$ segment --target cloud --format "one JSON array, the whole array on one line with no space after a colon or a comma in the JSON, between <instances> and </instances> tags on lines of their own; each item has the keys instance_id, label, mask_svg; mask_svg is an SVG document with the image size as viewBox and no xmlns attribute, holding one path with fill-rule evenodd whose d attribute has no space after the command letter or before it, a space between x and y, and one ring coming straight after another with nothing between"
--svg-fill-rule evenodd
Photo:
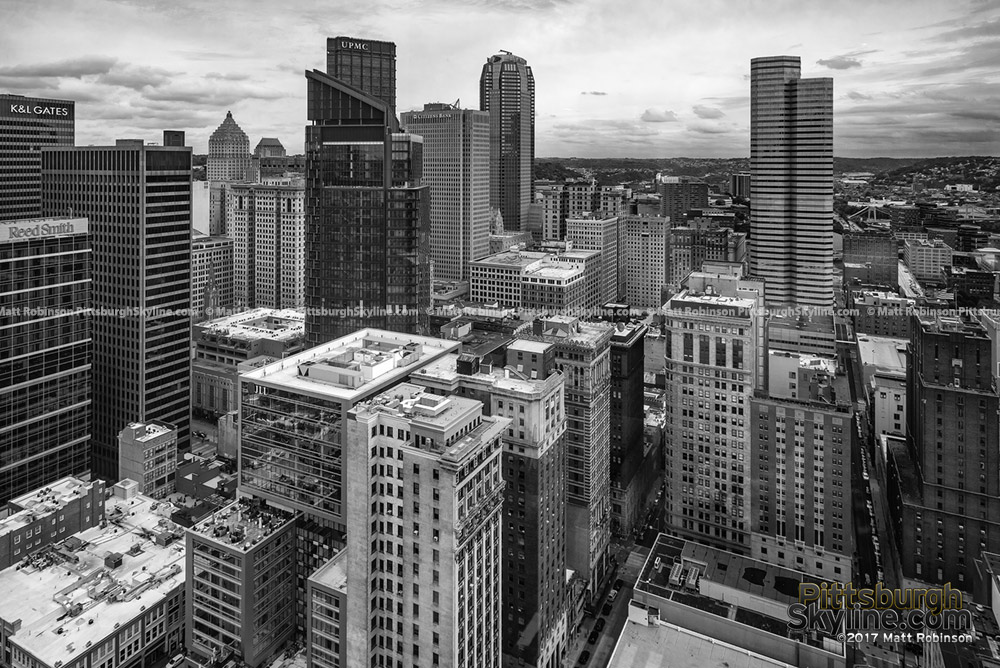
<instances>
[{"instance_id":1,"label":"cloud","mask_svg":"<svg viewBox=\"0 0 1000 668\"><path fill-rule=\"evenodd\" d=\"M831 69L840 70L844 70L856 67L861 67L861 62L857 59L853 57L845 55L841 55L826 59L821 59L815 62L819 65Z\"/></svg>"},{"instance_id":2,"label":"cloud","mask_svg":"<svg viewBox=\"0 0 1000 668\"><path fill-rule=\"evenodd\" d=\"M852 90L845 95L850 99L857 101L867 100L871 100L872 98L871 96Z\"/></svg>"},{"instance_id":3,"label":"cloud","mask_svg":"<svg viewBox=\"0 0 1000 668\"><path fill-rule=\"evenodd\" d=\"M725 134L731 132L731 128L711 123L695 122L687 126L687 130L701 134Z\"/></svg>"},{"instance_id":4,"label":"cloud","mask_svg":"<svg viewBox=\"0 0 1000 668\"><path fill-rule=\"evenodd\" d=\"M725 116L725 113L720 109L703 105L695 105L692 109L696 116L703 119L717 119Z\"/></svg>"},{"instance_id":5,"label":"cloud","mask_svg":"<svg viewBox=\"0 0 1000 668\"><path fill-rule=\"evenodd\" d=\"M116 63L118 59L99 56L89 56L80 58L33 65L19 65L0 67L0 76L17 78L58 77L80 78L90 75L107 74Z\"/></svg>"},{"instance_id":6,"label":"cloud","mask_svg":"<svg viewBox=\"0 0 1000 668\"><path fill-rule=\"evenodd\" d=\"M667 110L660 111L652 109L646 109L640 117L643 122L675 122L679 120L673 111Z\"/></svg>"},{"instance_id":7,"label":"cloud","mask_svg":"<svg viewBox=\"0 0 1000 668\"><path fill-rule=\"evenodd\" d=\"M581 95L606 96L607 94L606 92L600 91L583 91L582 90Z\"/></svg>"},{"instance_id":8,"label":"cloud","mask_svg":"<svg viewBox=\"0 0 1000 668\"><path fill-rule=\"evenodd\" d=\"M139 91L148 86L157 87L166 83L177 74L160 68L141 66L133 66L129 65L121 66L116 65L112 70L97 77L96 83L114 86L119 86Z\"/></svg>"},{"instance_id":9,"label":"cloud","mask_svg":"<svg viewBox=\"0 0 1000 668\"><path fill-rule=\"evenodd\" d=\"M992 38L1000 37L1000 18L996 18L968 26L963 26L954 30L944 32L932 38L935 41L951 42L955 40L981 37Z\"/></svg>"},{"instance_id":10,"label":"cloud","mask_svg":"<svg viewBox=\"0 0 1000 668\"><path fill-rule=\"evenodd\" d=\"M150 91L144 95L147 100L179 103L218 108L224 106L230 106L246 99L259 99L270 100L285 97L283 93L265 90L255 86L232 85L226 86L213 80L188 84L174 85Z\"/></svg>"}]
</instances>

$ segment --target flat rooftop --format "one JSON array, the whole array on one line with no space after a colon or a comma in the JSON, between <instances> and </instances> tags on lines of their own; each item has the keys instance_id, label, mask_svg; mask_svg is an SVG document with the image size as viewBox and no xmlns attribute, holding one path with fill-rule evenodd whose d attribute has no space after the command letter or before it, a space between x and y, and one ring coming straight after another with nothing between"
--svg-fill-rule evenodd
<instances>
[{"instance_id":1,"label":"flat rooftop","mask_svg":"<svg viewBox=\"0 0 1000 668\"><path fill-rule=\"evenodd\" d=\"M304 326L305 316L304 312L292 309L275 309L259 308L201 323L196 326L202 332L234 339L251 340L269 339L278 341L290 339L304 335Z\"/></svg>"},{"instance_id":2,"label":"flat rooftop","mask_svg":"<svg viewBox=\"0 0 1000 668\"><path fill-rule=\"evenodd\" d=\"M347 591L347 549L342 549L328 561L314 572L308 579L312 582L316 583L328 589L344 593Z\"/></svg>"},{"instance_id":3,"label":"flat rooftop","mask_svg":"<svg viewBox=\"0 0 1000 668\"><path fill-rule=\"evenodd\" d=\"M529 277L558 280L569 280L583 275L584 269L578 264L563 263L555 261L551 262L547 261L542 263L525 269L525 278Z\"/></svg>"},{"instance_id":4,"label":"flat rooftop","mask_svg":"<svg viewBox=\"0 0 1000 668\"><path fill-rule=\"evenodd\" d=\"M249 551L258 543L293 521L293 514L279 509L254 504L247 498L242 498L218 509L189 530L201 539L207 538L236 550Z\"/></svg>"},{"instance_id":5,"label":"flat rooftop","mask_svg":"<svg viewBox=\"0 0 1000 668\"><path fill-rule=\"evenodd\" d=\"M76 499L86 495L97 482L86 482L72 476L68 476L46 486L10 500L7 505L20 509L0 521L0 536L21 528L34 521L37 517L48 515L57 511Z\"/></svg>"},{"instance_id":6,"label":"flat rooftop","mask_svg":"<svg viewBox=\"0 0 1000 668\"><path fill-rule=\"evenodd\" d=\"M185 574L185 553L182 529L168 519L174 508L171 504L138 495L130 499L112 497L106 504L108 525L89 529L62 543L42 549L22 561L20 565L0 572L0 616L7 624L20 622L20 627L8 641L50 666L60 661L67 666L89 649L160 602L175 588L183 585Z\"/></svg>"},{"instance_id":7,"label":"flat rooftop","mask_svg":"<svg viewBox=\"0 0 1000 668\"><path fill-rule=\"evenodd\" d=\"M539 338L547 342L560 343L568 342L590 347L598 346L604 338L609 341L613 327L610 323L581 321L576 317L564 315L555 315L542 318L542 335L533 335L529 329L523 336L537 341Z\"/></svg>"},{"instance_id":8,"label":"flat rooftop","mask_svg":"<svg viewBox=\"0 0 1000 668\"><path fill-rule=\"evenodd\" d=\"M765 657L674 625L660 623L649 626L628 622L623 629L612 654L608 668L727 668L788 668L789 664Z\"/></svg>"},{"instance_id":9,"label":"flat rooftop","mask_svg":"<svg viewBox=\"0 0 1000 668\"><path fill-rule=\"evenodd\" d=\"M268 386L341 401L354 402L406 377L416 368L448 353L457 352L462 344L457 341L403 334L381 330L365 329L280 360L258 369L241 374L241 379Z\"/></svg>"},{"instance_id":10,"label":"flat rooftop","mask_svg":"<svg viewBox=\"0 0 1000 668\"><path fill-rule=\"evenodd\" d=\"M144 423L130 423L125 429L132 431L134 435L133 441L142 443L153 440L170 433L175 430L174 426L163 422L152 421Z\"/></svg>"},{"instance_id":11,"label":"flat rooftop","mask_svg":"<svg viewBox=\"0 0 1000 668\"><path fill-rule=\"evenodd\" d=\"M507 250L470 262L470 266L502 266L508 268L518 268L523 269L533 263L551 256L552 254L547 252L529 251L511 251Z\"/></svg>"},{"instance_id":12,"label":"flat rooftop","mask_svg":"<svg viewBox=\"0 0 1000 668\"><path fill-rule=\"evenodd\" d=\"M424 379L451 383L461 378L476 380L494 387L524 394L536 393L545 379L532 380L518 376L516 371L508 373L504 367L492 366L486 363L481 364L479 372L470 375L460 374L457 370L458 354L448 354L413 373L413 379L417 381ZM541 344L547 346L552 344Z\"/></svg>"},{"instance_id":13,"label":"flat rooftop","mask_svg":"<svg viewBox=\"0 0 1000 668\"><path fill-rule=\"evenodd\" d=\"M771 612L797 602L799 585L803 582L820 584L824 580L797 571L692 542L660 534L640 572L635 589L678 604L690 607L785 638L823 648L824 633L815 638L789 630L787 614L781 618L772 616ZM707 590L719 591L721 587L729 591L724 600L701 593ZM756 604L755 599L764 601Z\"/></svg>"},{"instance_id":14,"label":"flat rooftop","mask_svg":"<svg viewBox=\"0 0 1000 668\"><path fill-rule=\"evenodd\" d=\"M905 373L907 367L906 352L909 340L900 338L871 336L867 334L857 334L857 343L860 359L862 366L870 366L885 370Z\"/></svg>"}]
</instances>

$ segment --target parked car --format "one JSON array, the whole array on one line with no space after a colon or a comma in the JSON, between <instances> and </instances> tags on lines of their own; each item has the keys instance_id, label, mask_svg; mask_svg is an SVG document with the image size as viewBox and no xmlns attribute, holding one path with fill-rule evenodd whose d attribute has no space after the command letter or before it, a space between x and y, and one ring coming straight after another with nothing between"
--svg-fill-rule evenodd
<instances>
[{"instance_id":1,"label":"parked car","mask_svg":"<svg viewBox=\"0 0 1000 668\"><path fill-rule=\"evenodd\" d=\"M616 591L620 590L624 584L624 581L620 578L618 578L615 582L613 588Z\"/></svg>"},{"instance_id":2,"label":"parked car","mask_svg":"<svg viewBox=\"0 0 1000 668\"><path fill-rule=\"evenodd\" d=\"M581 653L578 661L578 665L585 665L589 661L590 655L590 651L586 650Z\"/></svg>"},{"instance_id":3,"label":"parked car","mask_svg":"<svg viewBox=\"0 0 1000 668\"><path fill-rule=\"evenodd\" d=\"M606 623L606 619L602 617L598 619L595 623L594 628L595 631L599 632L603 631Z\"/></svg>"},{"instance_id":4,"label":"parked car","mask_svg":"<svg viewBox=\"0 0 1000 668\"><path fill-rule=\"evenodd\" d=\"M608 602L606 602L602 608L602 614L607 615L611 614L612 608L612 603Z\"/></svg>"},{"instance_id":5,"label":"parked car","mask_svg":"<svg viewBox=\"0 0 1000 668\"><path fill-rule=\"evenodd\" d=\"M587 642L589 644L595 644L600 635L598 631L594 630L589 634Z\"/></svg>"}]
</instances>

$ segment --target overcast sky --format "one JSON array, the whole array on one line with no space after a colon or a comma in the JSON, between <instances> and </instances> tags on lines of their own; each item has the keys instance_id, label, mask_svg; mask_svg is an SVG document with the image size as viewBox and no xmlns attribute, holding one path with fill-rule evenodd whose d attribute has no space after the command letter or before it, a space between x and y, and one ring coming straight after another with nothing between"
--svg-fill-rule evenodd
<instances>
[{"instance_id":1,"label":"overcast sky","mask_svg":"<svg viewBox=\"0 0 1000 668\"><path fill-rule=\"evenodd\" d=\"M77 144L106 144L121 136L160 141L159 129L184 129L195 152L206 153L208 137L230 109L254 146L262 136L278 137L290 153L302 152L305 120L305 69L325 69L325 38L340 35L392 41L397 44L397 111L421 108L424 102L461 100L463 107L478 108L478 81L485 58L503 48L527 59L536 80L536 156L736 157L749 155L749 59L766 55L801 55L804 77L834 77L836 156L1000 155L1000 3L995 0L471 0L52 0L45 2L0 0L0 91L76 100Z\"/></svg>"}]
</instances>

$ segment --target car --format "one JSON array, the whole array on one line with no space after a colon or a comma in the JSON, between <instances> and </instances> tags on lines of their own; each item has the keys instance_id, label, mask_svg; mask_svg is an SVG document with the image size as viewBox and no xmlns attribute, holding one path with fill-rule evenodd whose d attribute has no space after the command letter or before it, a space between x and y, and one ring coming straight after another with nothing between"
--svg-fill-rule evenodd
<instances>
[{"instance_id":1,"label":"car","mask_svg":"<svg viewBox=\"0 0 1000 668\"><path fill-rule=\"evenodd\" d=\"M618 590L613 590L609 593L608 597L608 601L612 603L616 600L618 594Z\"/></svg>"},{"instance_id":2,"label":"car","mask_svg":"<svg viewBox=\"0 0 1000 668\"><path fill-rule=\"evenodd\" d=\"M581 653L578 661L578 665L585 665L589 661L590 655L590 651L586 650Z\"/></svg>"},{"instance_id":3,"label":"car","mask_svg":"<svg viewBox=\"0 0 1000 668\"><path fill-rule=\"evenodd\" d=\"M606 602L602 608L602 614L607 615L611 613L612 609L612 603L608 602Z\"/></svg>"},{"instance_id":4,"label":"car","mask_svg":"<svg viewBox=\"0 0 1000 668\"><path fill-rule=\"evenodd\" d=\"M588 644L594 644L599 637L600 634L596 629L589 634L587 641Z\"/></svg>"},{"instance_id":5,"label":"car","mask_svg":"<svg viewBox=\"0 0 1000 668\"><path fill-rule=\"evenodd\" d=\"M166 665L166 668L176 668L182 664L183 664L185 659L183 654L178 654L173 657L170 660Z\"/></svg>"},{"instance_id":6,"label":"car","mask_svg":"<svg viewBox=\"0 0 1000 668\"><path fill-rule=\"evenodd\" d=\"M594 625L594 631L601 632L604 628L606 623L606 619L602 617L597 620Z\"/></svg>"},{"instance_id":7,"label":"car","mask_svg":"<svg viewBox=\"0 0 1000 668\"><path fill-rule=\"evenodd\" d=\"M624 584L624 581L620 578L618 578L615 582L613 588L616 591L620 590Z\"/></svg>"}]
</instances>

